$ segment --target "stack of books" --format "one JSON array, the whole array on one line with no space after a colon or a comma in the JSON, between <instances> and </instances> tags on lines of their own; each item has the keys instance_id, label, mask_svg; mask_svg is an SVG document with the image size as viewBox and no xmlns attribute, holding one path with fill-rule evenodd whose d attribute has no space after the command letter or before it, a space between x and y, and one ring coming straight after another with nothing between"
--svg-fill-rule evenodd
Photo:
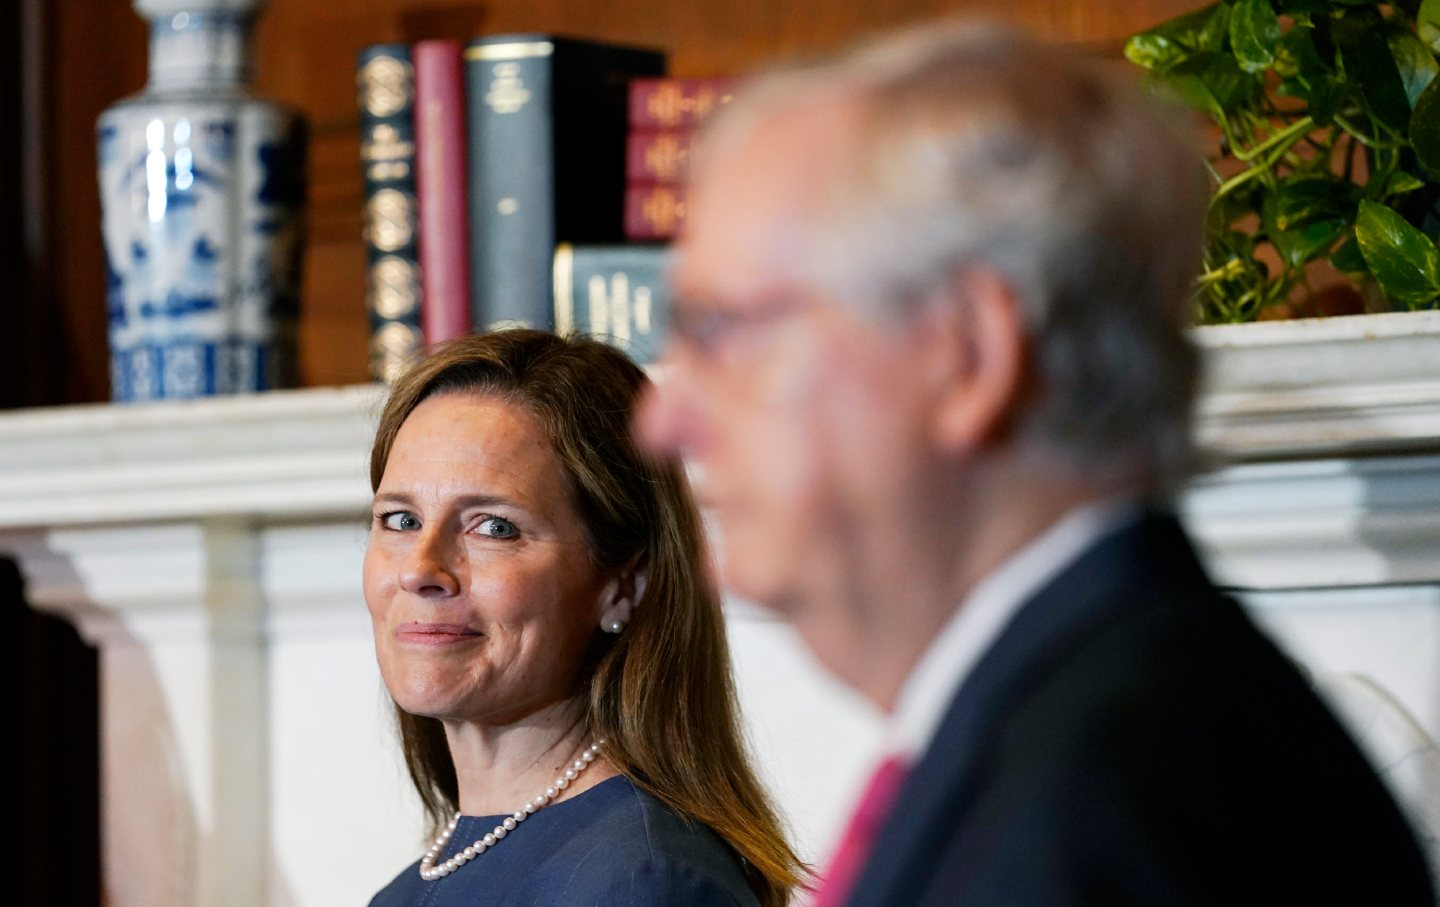
<instances>
[{"instance_id":1,"label":"stack of books","mask_svg":"<svg viewBox=\"0 0 1440 907\"><path fill-rule=\"evenodd\" d=\"M357 63L366 225L373 376L388 381L425 347L471 331L516 324L601 335L641 358L653 355L664 320L659 310L664 248L627 245L625 233L625 154L632 80L661 77L665 61L661 53L547 35L510 35L460 42L391 43L364 48Z\"/></svg>"},{"instance_id":2,"label":"stack of books","mask_svg":"<svg viewBox=\"0 0 1440 907\"><path fill-rule=\"evenodd\" d=\"M511 325L596 335L647 363L659 352L667 322L664 278L669 240L684 222L683 174L694 129L706 113L728 100L730 80L664 78L664 56L659 52L539 34L486 37L466 44L450 41L372 45L360 53L357 70L365 184L372 374L383 381L392 378L425 347L473 331Z\"/></svg>"},{"instance_id":3,"label":"stack of books","mask_svg":"<svg viewBox=\"0 0 1440 907\"><path fill-rule=\"evenodd\" d=\"M553 277L556 331L583 331L602 338L627 351L638 363L650 362L659 354L668 325L669 304L666 281L669 253L667 244L683 226L685 212L684 189L687 163L698 125L708 113L729 101L733 78L641 78L630 81L625 163L625 205L624 234L629 243L617 245L563 244L556 248Z\"/></svg>"},{"instance_id":4,"label":"stack of books","mask_svg":"<svg viewBox=\"0 0 1440 907\"><path fill-rule=\"evenodd\" d=\"M711 111L730 101L733 82L732 78L636 79L630 83L629 120L626 155L626 204L625 231L628 239L639 241L666 240L678 234L686 214L684 184L685 171L698 126Z\"/></svg>"}]
</instances>

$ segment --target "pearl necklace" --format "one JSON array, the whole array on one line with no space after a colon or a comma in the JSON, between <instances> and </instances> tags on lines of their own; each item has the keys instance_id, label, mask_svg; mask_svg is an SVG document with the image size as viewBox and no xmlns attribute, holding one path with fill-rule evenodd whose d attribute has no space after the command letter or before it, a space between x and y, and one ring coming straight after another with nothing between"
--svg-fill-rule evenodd
<instances>
[{"instance_id":1,"label":"pearl necklace","mask_svg":"<svg viewBox=\"0 0 1440 907\"><path fill-rule=\"evenodd\" d=\"M551 803L587 768L594 762L605 740L601 739L593 743L583 751L578 759L540 795L506 818L491 831L464 848L438 866L435 862L456 830L462 814L458 811L420 861L419 872L423 880L434 881L447 876L503 839L529 816Z\"/></svg>"}]
</instances>

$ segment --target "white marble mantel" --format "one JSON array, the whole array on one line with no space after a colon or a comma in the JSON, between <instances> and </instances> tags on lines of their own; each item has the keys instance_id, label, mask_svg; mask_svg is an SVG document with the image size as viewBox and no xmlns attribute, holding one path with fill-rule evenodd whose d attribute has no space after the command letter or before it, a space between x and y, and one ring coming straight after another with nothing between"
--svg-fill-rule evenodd
<instances>
[{"instance_id":1,"label":"white marble mantel","mask_svg":"<svg viewBox=\"0 0 1440 907\"><path fill-rule=\"evenodd\" d=\"M372 660L358 579L367 505L366 454L379 396L369 386L175 404L24 411L0 415L0 551L17 556L35 605L66 614L101 651L106 902L114 906L358 904L415 854L421 826L390 736L385 699ZM1258 616L1296 656L1318 673L1360 672L1390 691L1433 736L1440 736L1440 312L1201 329L1210 369L1198 430L1215 468L1194 482L1182 509L1220 580L1244 592ZM783 628L739 603L730 609L737 670L754 742L808 855L823 853L848 805L833 791L851 789L877 741L874 716L815 669Z\"/></svg>"}]
</instances>

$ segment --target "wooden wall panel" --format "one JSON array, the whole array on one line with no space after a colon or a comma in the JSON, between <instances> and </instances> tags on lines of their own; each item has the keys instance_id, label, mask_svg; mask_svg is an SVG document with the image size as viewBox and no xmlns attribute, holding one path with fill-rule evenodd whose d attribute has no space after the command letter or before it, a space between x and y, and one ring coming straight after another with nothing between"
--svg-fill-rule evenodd
<instances>
[{"instance_id":1,"label":"wooden wall panel","mask_svg":"<svg viewBox=\"0 0 1440 907\"><path fill-rule=\"evenodd\" d=\"M0 142L0 274L5 275L3 295L11 304L0 363L0 409L43 403L44 384L51 377L43 373L44 361L39 354L48 340L34 296L39 283L30 263L40 244L27 225L35 214L24 180L25 157L22 142ZM0 6L0 122L20 124L22 133L26 127L25 92L37 82L38 68L25 56L22 45L27 19L39 12L34 0Z\"/></svg>"},{"instance_id":2,"label":"wooden wall panel","mask_svg":"<svg viewBox=\"0 0 1440 907\"><path fill-rule=\"evenodd\" d=\"M779 57L821 52L876 30L953 14L981 15L1029 27L1048 40L1114 51L1127 34L1201 4L1196 0L671 0L271 0L257 27L257 87L262 94L290 103L306 114L311 124L310 208L300 333L302 379L308 386L365 381L364 257L360 239L361 188L355 106L354 59L365 44L518 31L548 31L660 47L670 52L672 73L690 75L743 71ZM62 54L49 69L66 100L54 128L65 148L48 172L58 191L55 209L72 235L58 235L52 256L64 264L53 301L64 311L69 400L102 399L106 393L102 280L91 124L104 105L141 86L145 61L146 31L125 0L51 0Z\"/></svg>"},{"instance_id":3,"label":"wooden wall panel","mask_svg":"<svg viewBox=\"0 0 1440 907\"><path fill-rule=\"evenodd\" d=\"M38 135L23 136L28 152L43 159L44 261L38 268L44 289L38 296L44 317L52 326L60 385L46 402L63 403L108 400L108 349L97 164L95 153L95 119L106 106L141 89L145 83L147 29L125 0L85 0L81 2L44 3L42 63L47 76L41 92L46 115Z\"/></svg>"}]
</instances>

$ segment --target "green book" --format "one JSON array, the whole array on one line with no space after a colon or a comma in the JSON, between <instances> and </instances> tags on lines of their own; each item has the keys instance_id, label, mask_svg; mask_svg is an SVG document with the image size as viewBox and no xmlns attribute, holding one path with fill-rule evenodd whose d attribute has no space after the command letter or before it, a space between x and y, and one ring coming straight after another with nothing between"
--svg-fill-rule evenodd
<instances>
[{"instance_id":1,"label":"green book","mask_svg":"<svg viewBox=\"0 0 1440 907\"><path fill-rule=\"evenodd\" d=\"M666 275L670 253L665 245L560 245L555 249L553 265L554 330L560 334L586 334L619 348L641 365L654 361L662 352L670 313Z\"/></svg>"}]
</instances>

